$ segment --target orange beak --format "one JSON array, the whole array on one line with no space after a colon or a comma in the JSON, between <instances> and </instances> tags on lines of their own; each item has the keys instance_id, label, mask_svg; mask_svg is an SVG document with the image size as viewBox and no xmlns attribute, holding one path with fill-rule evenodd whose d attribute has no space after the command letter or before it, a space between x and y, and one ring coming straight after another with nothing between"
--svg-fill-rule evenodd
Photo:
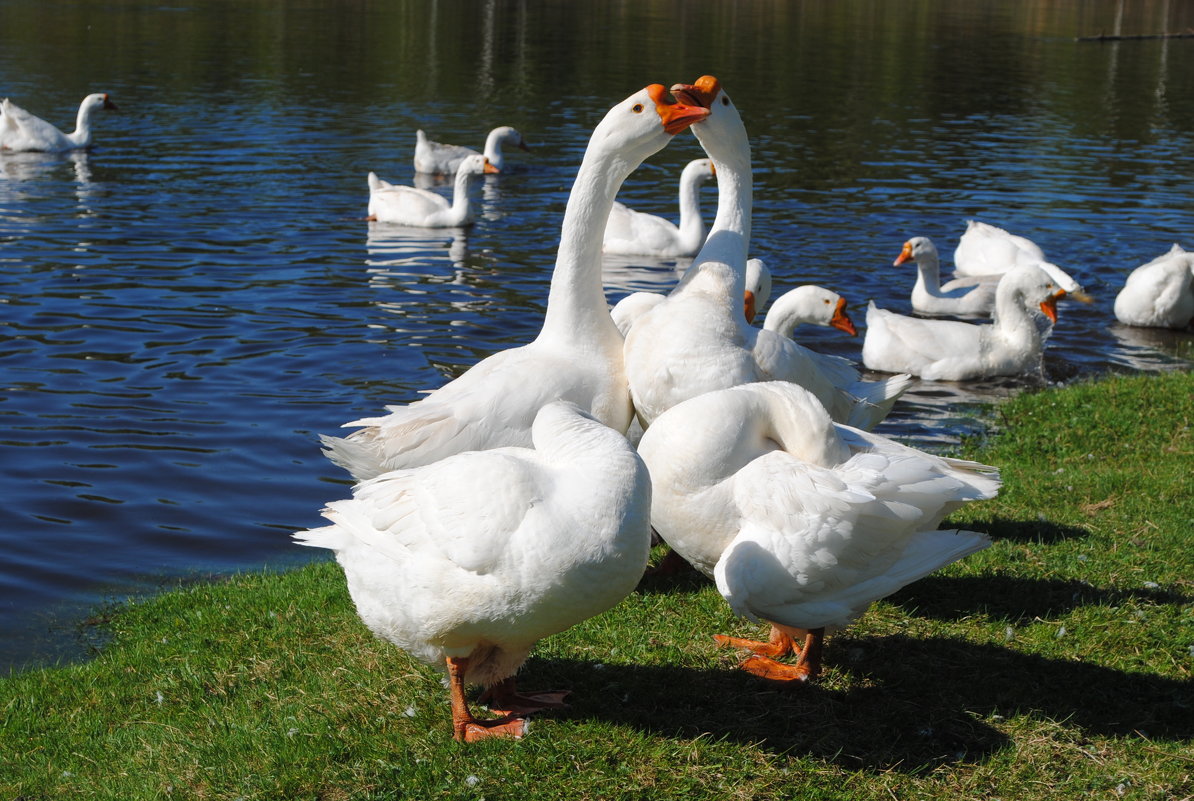
<instances>
[{"instance_id":1,"label":"orange beak","mask_svg":"<svg viewBox=\"0 0 1194 801\"><path fill-rule=\"evenodd\" d=\"M893 266L899 266L912 258L912 249L910 241L903 244L902 250L893 263Z\"/></svg>"},{"instance_id":2,"label":"orange beak","mask_svg":"<svg viewBox=\"0 0 1194 801\"><path fill-rule=\"evenodd\" d=\"M499 174L500 170L486 159L483 170L484 174Z\"/></svg>"},{"instance_id":3,"label":"orange beak","mask_svg":"<svg viewBox=\"0 0 1194 801\"><path fill-rule=\"evenodd\" d=\"M857 334L855 326L846 313L846 302L845 298L839 298L833 318L829 321L831 326L847 333L852 336L856 336Z\"/></svg>"},{"instance_id":4,"label":"orange beak","mask_svg":"<svg viewBox=\"0 0 1194 801\"><path fill-rule=\"evenodd\" d=\"M706 75L700 78L693 84L677 84L672 87L672 92L680 102L709 109L720 91L720 85L717 77Z\"/></svg>"},{"instance_id":5,"label":"orange beak","mask_svg":"<svg viewBox=\"0 0 1194 801\"><path fill-rule=\"evenodd\" d=\"M1041 311L1055 324L1058 318L1056 306L1057 300L1066 295L1065 290L1059 290L1040 304Z\"/></svg>"},{"instance_id":6,"label":"orange beak","mask_svg":"<svg viewBox=\"0 0 1194 801\"><path fill-rule=\"evenodd\" d=\"M757 311L755 294L749 289L745 291L744 304L744 311L747 322L751 323L756 315Z\"/></svg>"},{"instance_id":7,"label":"orange beak","mask_svg":"<svg viewBox=\"0 0 1194 801\"><path fill-rule=\"evenodd\" d=\"M672 136L681 132L694 123L705 119L709 113L708 109L670 100L667 95L667 90L660 84L652 84L646 88L662 121L665 131Z\"/></svg>"}]
</instances>

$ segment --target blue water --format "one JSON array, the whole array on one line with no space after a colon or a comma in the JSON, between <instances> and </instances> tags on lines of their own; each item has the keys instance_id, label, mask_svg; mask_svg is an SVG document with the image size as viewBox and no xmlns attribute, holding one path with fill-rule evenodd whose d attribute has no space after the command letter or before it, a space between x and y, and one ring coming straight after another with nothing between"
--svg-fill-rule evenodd
<instances>
[{"instance_id":1,"label":"blue water","mask_svg":"<svg viewBox=\"0 0 1194 801\"><path fill-rule=\"evenodd\" d=\"M1189 366L1191 334L1128 330L1114 323L1110 304L1127 271L1179 242L1194 248L1194 42L1077 45L1071 29L1097 27L1114 3L1060 4L1042 27L1015 13L955 12L893 28L883 4L841 3L791 13L715 2L670 21L626 9L594 44L574 24L587 9L491 2L479 18L463 23L450 5L399 4L358 14L336 3L124 7L110 21L101 3L80 2L63 11L74 24L40 38L21 34L46 14L35 2L0 5L0 93L67 129L85 93L108 90L122 109L99 118L93 151L65 156L0 155L0 490L7 508L0 529L0 666L77 655L72 622L98 603L194 576L296 563L316 556L289 543L289 532L318 523L321 504L347 494L346 478L320 455L317 435L438 386L493 350L527 341L538 331L564 203L589 131L610 105L649 82L674 82L716 72L744 112L757 164L753 251L775 270L777 291L808 281L830 286L849 298L860 328L866 299L905 312L912 275L890 265L908 236L932 236L947 259L969 216L1030 236L1098 296L1094 305L1067 304L1047 350L1047 382L1104 372ZM533 148L475 190L479 221L470 231L420 232L364 222L367 172L409 183L415 127L441 139L479 146L489 126L518 126ZM1040 380L921 385L879 430L914 444L936 448L980 430L984 407ZM631 178L622 197L637 208L675 216L678 169L701 152L685 134ZM609 300L635 289L667 290L679 272L677 263L608 263ZM861 341L829 330L807 334L807 345L858 359ZM601 47L642 56L600 67ZM715 191L703 194L710 220Z\"/></svg>"}]
</instances>

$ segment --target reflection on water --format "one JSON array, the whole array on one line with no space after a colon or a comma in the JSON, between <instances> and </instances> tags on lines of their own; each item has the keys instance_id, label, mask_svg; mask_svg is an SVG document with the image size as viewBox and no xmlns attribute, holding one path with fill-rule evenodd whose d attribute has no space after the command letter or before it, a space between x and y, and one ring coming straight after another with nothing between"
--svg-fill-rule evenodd
<instances>
[{"instance_id":1,"label":"reflection on water","mask_svg":"<svg viewBox=\"0 0 1194 801\"><path fill-rule=\"evenodd\" d=\"M199 572L218 572L312 558L289 543L288 532L317 524L319 505L345 494L344 476L319 454L317 435L436 387L493 351L527 342L538 334L565 202L591 129L610 105L646 84L718 74L745 115L756 169L752 249L775 273L774 296L802 283L818 283L844 295L860 328L867 299L904 314L915 273L890 266L905 239L924 234L948 254L971 217L1029 236L1097 297L1092 306L1066 302L1047 347L1044 378L916 385L879 430L915 444L939 448L982 430L982 410L1018 390L1107 371L1189 366L1192 334L1123 329L1110 313L1115 294L1132 268L1177 242L1194 248L1194 50L1174 41L1077 44L1073 37L1119 27L1125 34L1194 28L1194 5L1117 2L891 3L671 2L641 4L488 2L478 15L453 14L445 3L221 3L175 7L83 0L72 4L0 3L0 70L15 101L55 117L89 90L111 91L122 108L97 125L94 152L64 155L0 154L0 421L0 493L9 503L0 536L0 664L46 653L54 638L48 611ZM474 184L477 220L469 229L427 232L365 223L369 170L394 183L422 184L411 168L416 128L444 141L480 144L490 127L513 124L534 144L506 172ZM693 136L684 133L630 179L621 196L632 207L672 215L682 165L703 155ZM632 291L667 291L687 264L611 257L602 266L610 302ZM798 338L811 348L859 360L862 338L803 326Z\"/></svg>"}]
</instances>

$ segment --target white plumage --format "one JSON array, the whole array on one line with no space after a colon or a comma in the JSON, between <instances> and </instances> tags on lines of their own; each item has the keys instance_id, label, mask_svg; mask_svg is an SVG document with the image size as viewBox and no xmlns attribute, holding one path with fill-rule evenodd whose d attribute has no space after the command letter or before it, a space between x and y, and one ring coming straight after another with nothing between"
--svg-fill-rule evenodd
<instances>
[{"instance_id":1,"label":"white plumage","mask_svg":"<svg viewBox=\"0 0 1194 801\"><path fill-rule=\"evenodd\" d=\"M544 322L538 337L532 343L492 354L454 380L412 404L388 407L388 414L345 424L361 429L345 438L323 437L326 455L358 479L371 478L389 470L426 464L462 451L530 444L531 425L540 407L554 400L569 400L621 433L628 429L632 413L623 364L623 339L610 317L601 280L601 237L606 216L624 179L647 157L663 148L675 134L708 113L705 109L667 103L665 87L652 84L613 107L595 129L576 178L565 212Z\"/></svg>"},{"instance_id":2,"label":"white plumage","mask_svg":"<svg viewBox=\"0 0 1194 801\"><path fill-rule=\"evenodd\" d=\"M915 318L880 309L872 302L868 306L862 355L865 366L874 370L908 373L930 380L960 380L1040 372L1044 341L1041 330L1056 319L1056 301L1067 293L1049 273L1038 264L1017 266L1001 278L997 287L995 312L991 324L977 325L959 321ZM1044 325L1037 324L1038 310L1046 316Z\"/></svg>"},{"instance_id":3,"label":"white plumage","mask_svg":"<svg viewBox=\"0 0 1194 801\"><path fill-rule=\"evenodd\" d=\"M86 148L90 146L92 139L91 120L95 111L118 109L106 93L93 93L84 98L77 113L75 130L71 134L66 134L50 123L30 113L7 99L0 100L0 150L58 152Z\"/></svg>"},{"instance_id":4,"label":"white plumage","mask_svg":"<svg viewBox=\"0 0 1194 801\"><path fill-rule=\"evenodd\" d=\"M392 184L382 180L373 172L368 173L370 196L368 207L368 219L379 222L426 228L460 227L472 224L474 216L470 195L470 186L479 175L496 172L483 155L473 155L462 160L455 174L452 202L432 190Z\"/></svg>"},{"instance_id":5,"label":"white plumage","mask_svg":"<svg viewBox=\"0 0 1194 801\"><path fill-rule=\"evenodd\" d=\"M705 238L706 226L701 215L699 196L700 186L714 174L712 160L698 159L688 163L681 172L679 187L679 224L660 216L637 211L621 203L614 204L608 219L603 238L603 249L606 253L624 255L648 255L663 258L690 257L696 254Z\"/></svg>"},{"instance_id":6,"label":"white plumage","mask_svg":"<svg viewBox=\"0 0 1194 801\"><path fill-rule=\"evenodd\" d=\"M635 321L626 339L626 368L636 412L644 428L671 406L707 391L758 381L779 379L796 382L813 392L838 420L869 428L883 418L911 380L905 375L878 382L863 382L852 365L840 364L830 373L812 353L784 336L750 327L742 311L751 213L751 174L749 142L740 115L714 78L707 76L693 86L672 88L685 102L709 105L709 118L692 127L705 150L716 165L719 193L717 216L706 243L674 291Z\"/></svg>"},{"instance_id":7,"label":"white plumage","mask_svg":"<svg viewBox=\"0 0 1194 801\"><path fill-rule=\"evenodd\" d=\"M511 126L502 126L489 131L482 154L470 148L459 145L446 144L429 140L423 130L417 130L414 163L415 172L429 174L455 175L462 160L470 156L484 155L497 173L506 167L503 145L511 145L524 150L529 150L521 134Z\"/></svg>"},{"instance_id":8,"label":"white plumage","mask_svg":"<svg viewBox=\"0 0 1194 801\"><path fill-rule=\"evenodd\" d=\"M1181 329L1194 323L1194 254L1188 253L1177 243L1167 253L1133 270L1115 299L1114 312L1117 319L1125 325Z\"/></svg>"},{"instance_id":9,"label":"white plumage","mask_svg":"<svg viewBox=\"0 0 1194 801\"><path fill-rule=\"evenodd\" d=\"M534 448L506 448L462 453L422 467L388 473L357 485L352 499L332 502L323 513L332 525L294 535L301 544L335 550L360 617L373 632L429 664L449 667L456 737L467 741L487 736L521 736L526 726L514 715L492 722L476 720L462 701L465 681L493 688L495 707L522 712L559 706L560 694L523 694L514 690L512 678L537 641L608 609L632 591L645 570L649 548L650 483L643 464L626 439L570 404L558 402L545 405L536 416L531 437Z\"/></svg>"},{"instance_id":10,"label":"white plumage","mask_svg":"<svg viewBox=\"0 0 1194 801\"><path fill-rule=\"evenodd\" d=\"M834 423L818 400L808 391L787 381L749 384L708 393L674 406L655 420L638 445L653 484L652 525L665 541L696 568L715 579L719 590L737 614L771 623L777 630L771 647L725 637L726 644L743 645L773 657L787 653L793 636L848 625L876 600L933 571L989 544L985 535L964 531L936 531L942 519L965 503L994 496L1000 484L994 467L930 455L862 430ZM759 658L749 664L771 678L803 679L816 674L815 652L806 655L811 664L788 668Z\"/></svg>"}]
</instances>

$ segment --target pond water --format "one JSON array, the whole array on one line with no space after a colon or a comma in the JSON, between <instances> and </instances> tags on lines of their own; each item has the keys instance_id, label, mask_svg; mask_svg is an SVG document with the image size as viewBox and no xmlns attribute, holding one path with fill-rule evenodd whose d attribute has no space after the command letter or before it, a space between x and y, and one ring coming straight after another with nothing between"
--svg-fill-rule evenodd
<instances>
[{"instance_id":1,"label":"pond water","mask_svg":"<svg viewBox=\"0 0 1194 801\"><path fill-rule=\"evenodd\" d=\"M918 385L879 430L916 445L938 447L980 430L983 407L1022 388L1104 372L1189 367L1192 335L1118 327L1110 308L1127 272L1179 242L1194 248L1194 40L1074 41L1083 34L1176 32L1194 27L1194 7L1177 2L732 2L275 2L232 0L169 3L0 1L0 94L69 130L82 95L107 91L121 108L98 119L93 151L64 156L0 155L0 461L0 491L7 507L0 528L0 668L79 654L71 622L102 601L197 576L291 564L319 556L290 544L290 532L316 524L322 503L348 494L344 477L319 452L317 435L438 386L492 351L528 340L538 331L564 203L590 130L612 104L645 85L717 75L742 111L751 136L756 174L753 253L771 264L778 291L808 281L846 295L861 328L866 300L905 312L913 274L890 264L910 235L933 237L948 260L967 218L983 219L1030 237L1097 296L1092 306L1064 302L1041 379ZM482 212L469 231L419 232L366 223L366 173L409 183L416 127L441 140L479 145L489 127L517 126L533 148L474 192ZM675 216L677 173L701 149L686 133L631 177L621 197L637 208ZM668 289L679 265L633 261L605 265L610 301L635 288ZM862 340L819 329L803 338L813 347L858 359ZM702 195L711 220L716 191Z\"/></svg>"}]
</instances>

